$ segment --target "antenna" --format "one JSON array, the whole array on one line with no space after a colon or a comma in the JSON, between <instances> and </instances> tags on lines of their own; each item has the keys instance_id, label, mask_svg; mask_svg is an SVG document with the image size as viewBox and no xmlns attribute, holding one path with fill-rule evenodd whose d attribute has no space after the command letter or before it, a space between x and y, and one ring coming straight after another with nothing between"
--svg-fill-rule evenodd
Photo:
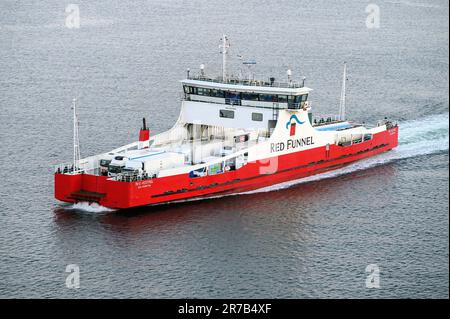
<instances>
[{"instance_id":1,"label":"antenna","mask_svg":"<svg viewBox=\"0 0 450 319\"><path fill-rule=\"evenodd\" d=\"M201 64L200 67L200 72L202 77L206 76L205 75L205 71L204 73L205 69L205 65L203 64Z\"/></svg>"},{"instance_id":2,"label":"antenna","mask_svg":"<svg viewBox=\"0 0 450 319\"><path fill-rule=\"evenodd\" d=\"M292 70L290 69L288 69L286 73L287 73L288 80L289 84L292 80Z\"/></svg>"},{"instance_id":3,"label":"antenna","mask_svg":"<svg viewBox=\"0 0 450 319\"><path fill-rule=\"evenodd\" d=\"M77 111L76 107L76 103L77 101L75 97L72 101L73 117L73 170L75 171L77 166L78 166L81 156L80 155L79 132L79 127Z\"/></svg>"},{"instance_id":4,"label":"antenna","mask_svg":"<svg viewBox=\"0 0 450 319\"><path fill-rule=\"evenodd\" d=\"M346 115L345 117L345 112L346 92L346 80L347 82L346 70L347 66L345 61L344 63L344 69L343 73L342 86L340 99L339 114L339 120L344 121L345 121Z\"/></svg>"},{"instance_id":5,"label":"antenna","mask_svg":"<svg viewBox=\"0 0 450 319\"><path fill-rule=\"evenodd\" d=\"M222 78L223 82L226 82L227 80L227 59L228 49L230 46L229 40L227 36L228 35L223 34L222 39L222 43L220 46L220 47L222 50L223 65L222 68Z\"/></svg>"}]
</instances>

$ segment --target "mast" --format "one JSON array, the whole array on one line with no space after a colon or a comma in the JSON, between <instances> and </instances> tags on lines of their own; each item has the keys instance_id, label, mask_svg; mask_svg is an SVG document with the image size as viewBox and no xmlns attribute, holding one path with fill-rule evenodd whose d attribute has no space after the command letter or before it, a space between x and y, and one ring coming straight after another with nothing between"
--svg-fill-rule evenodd
<instances>
[{"instance_id":1,"label":"mast","mask_svg":"<svg viewBox=\"0 0 450 319\"><path fill-rule=\"evenodd\" d=\"M344 62L344 69L343 73L342 86L340 99L339 116L339 120L344 121L345 121L345 114L346 86L346 82L347 78L346 73L346 62Z\"/></svg>"},{"instance_id":2,"label":"mast","mask_svg":"<svg viewBox=\"0 0 450 319\"><path fill-rule=\"evenodd\" d=\"M223 65L222 66L222 78L223 82L226 82L227 80L227 60L228 48L230 47L229 40L227 36L228 35L223 34L222 39L222 43L220 46L220 47L222 50Z\"/></svg>"},{"instance_id":3,"label":"mast","mask_svg":"<svg viewBox=\"0 0 450 319\"><path fill-rule=\"evenodd\" d=\"M76 98L74 98L72 102L73 116L73 170L75 171L79 163L81 157L80 154L79 136L78 121L78 117L76 107Z\"/></svg>"}]
</instances>

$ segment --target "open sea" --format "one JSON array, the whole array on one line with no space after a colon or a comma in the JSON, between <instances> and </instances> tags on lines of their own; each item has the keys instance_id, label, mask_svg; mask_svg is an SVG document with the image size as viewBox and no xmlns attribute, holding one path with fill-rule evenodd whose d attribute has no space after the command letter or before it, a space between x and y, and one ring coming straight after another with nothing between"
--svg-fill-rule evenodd
<instances>
[{"instance_id":1,"label":"open sea","mask_svg":"<svg viewBox=\"0 0 450 319\"><path fill-rule=\"evenodd\" d=\"M66 27L66 2L58 0L0 1L0 298L449 298L449 2L444 0L315 1L311 0L185 1L78 0L80 28ZM306 77L306 85L314 89L310 97L315 114L334 114L338 111L343 61L348 63L347 118L372 124L386 116L400 124L399 147L391 152L362 161L336 171L243 194L125 211L114 211L84 203L69 206L53 198L53 165L73 159L71 98L78 97L79 105L81 154L87 157L137 140L142 117L146 117L153 134L169 129L179 116L182 80L188 67L194 72L204 63L208 74L221 74L220 38L224 32L231 38L231 67L236 74L241 69L237 55L256 60L255 76L283 80L289 67L297 80ZM66 288L66 266L72 264L79 266L80 288ZM366 266L378 265L380 288L368 288ZM379 7L379 28L367 23L366 6L371 3Z\"/></svg>"}]
</instances>

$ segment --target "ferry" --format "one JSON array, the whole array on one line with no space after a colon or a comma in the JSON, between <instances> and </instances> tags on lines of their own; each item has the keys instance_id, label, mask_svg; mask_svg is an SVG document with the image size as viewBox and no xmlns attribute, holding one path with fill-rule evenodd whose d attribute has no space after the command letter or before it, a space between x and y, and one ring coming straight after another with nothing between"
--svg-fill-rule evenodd
<instances>
[{"instance_id":1,"label":"ferry","mask_svg":"<svg viewBox=\"0 0 450 319\"><path fill-rule=\"evenodd\" d=\"M173 128L152 136L144 117L137 141L98 155L81 158L79 140L77 107L75 99L73 105L73 161L55 166L54 181L54 193L57 200L70 203L85 202L95 202L105 207L119 209L205 198L245 192L292 180L298 179L340 168L353 162L391 150L398 145L398 125L385 117L370 127L346 119L345 108L346 63L344 67L338 116L318 116L313 113L309 95L313 89L306 87L304 78L299 81L293 79L291 70L287 70L287 79L278 82L274 77L258 80L251 74L236 76L228 73L227 66L230 49L229 38L225 35L221 38L222 74L218 77L209 77L202 64L198 74L192 74L188 69L186 78L181 81L183 93L179 117ZM255 61L245 61L246 66L250 69Z\"/></svg>"}]
</instances>

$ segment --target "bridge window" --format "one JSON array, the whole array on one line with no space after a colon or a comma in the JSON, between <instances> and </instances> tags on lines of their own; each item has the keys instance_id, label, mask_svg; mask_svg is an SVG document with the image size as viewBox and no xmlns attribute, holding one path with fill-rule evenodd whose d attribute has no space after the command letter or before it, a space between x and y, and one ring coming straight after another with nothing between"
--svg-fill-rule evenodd
<instances>
[{"instance_id":1,"label":"bridge window","mask_svg":"<svg viewBox=\"0 0 450 319\"><path fill-rule=\"evenodd\" d=\"M225 94L225 102L226 104L237 105L241 105L241 93L235 92L230 92L226 91Z\"/></svg>"},{"instance_id":2,"label":"bridge window","mask_svg":"<svg viewBox=\"0 0 450 319\"><path fill-rule=\"evenodd\" d=\"M226 91L225 94L225 98L234 99L241 99L240 94L239 92L230 92Z\"/></svg>"},{"instance_id":3,"label":"bridge window","mask_svg":"<svg viewBox=\"0 0 450 319\"><path fill-rule=\"evenodd\" d=\"M198 94L197 89L197 87L189 87L189 93L192 94L196 95Z\"/></svg>"},{"instance_id":4,"label":"bridge window","mask_svg":"<svg viewBox=\"0 0 450 319\"><path fill-rule=\"evenodd\" d=\"M287 103L288 101L288 107L289 109L293 109L298 108L298 107L299 106L294 103L295 99L295 97L293 96L288 96Z\"/></svg>"},{"instance_id":5,"label":"bridge window","mask_svg":"<svg viewBox=\"0 0 450 319\"><path fill-rule=\"evenodd\" d=\"M211 89L210 92L210 96L215 97L224 98L224 91L215 89Z\"/></svg>"},{"instance_id":6,"label":"bridge window","mask_svg":"<svg viewBox=\"0 0 450 319\"><path fill-rule=\"evenodd\" d=\"M259 100L259 96L258 94L250 93L242 93L242 99L244 100L257 101Z\"/></svg>"},{"instance_id":7,"label":"bridge window","mask_svg":"<svg viewBox=\"0 0 450 319\"><path fill-rule=\"evenodd\" d=\"M208 96L215 97L224 98L224 91L220 90L214 89L205 88L188 86L184 86L184 92L187 94L199 95L204 96Z\"/></svg>"},{"instance_id":8,"label":"bridge window","mask_svg":"<svg viewBox=\"0 0 450 319\"><path fill-rule=\"evenodd\" d=\"M278 102L281 103L287 103L287 96L285 95L279 95L277 96L278 98Z\"/></svg>"},{"instance_id":9,"label":"bridge window","mask_svg":"<svg viewBox=\"0 0 450 319\"><path fill-rule=\"evenodd\" d=\"M252 120L255 121L263 121L263 114L261 113L252 113Z\"/></svg>"},{"instance_id":10,"label":"bridge window","mask_svg":"<svg viewBox=\"0 0 450 319\"><path fill-rule=\"evenodd\" d=\"M307 96L308 96L306 93L305 95L295 96L295 103L302 103L306 101L307 100Z\"/></svg>"},{"instance_id":11,"label":"bridge window","mask_svg":"<svg viewBox=\"0 0 450 319\"><path fill-rule=\"evenodd\" d=\"M272 95L259 94L259 99L260 101L269 102L273 102L274 100L274 96Z\"/></svg>"},{"instance_id":12,"label":"bridge window","mask_svg":"<svg viewBox=\"0 0 450 319\"><path fill-rule=\"evenodd\" d=\"M234 119L234 111L230 110L220 110L220 113L219 114L221 118L227 118Z\"/></svg>"},{"instance_id":13,"label":"bridge window","mask_svg":"<svg viewBox=\"0 0 450 319\"><path fill-rule=\"evenodd\" d=\"M204 88L198 88L198 95L208 96L212 95L210 93L210 89Z\"/></svg>"}]
</instances>

